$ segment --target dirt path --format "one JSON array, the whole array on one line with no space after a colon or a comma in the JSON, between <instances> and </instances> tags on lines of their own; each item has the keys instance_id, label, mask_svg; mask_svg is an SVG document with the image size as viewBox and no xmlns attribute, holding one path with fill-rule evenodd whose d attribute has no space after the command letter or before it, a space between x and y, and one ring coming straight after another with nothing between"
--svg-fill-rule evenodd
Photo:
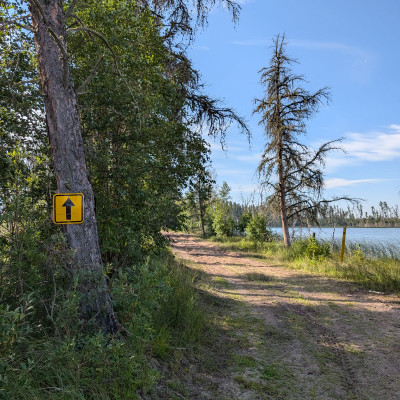
<instances>
[{"instance_id":1,"label":"dirt path","mask_svg":"<svg viewBox=\"0 0 400 400\"><path fill-rule=\"evenodd\" d=\"M207 284L201 283L199 291L213 303L218 315L215 323L219 325L219 332L212 340L213 347L207 357L211 359L210 366L190 370L190 382L186 382L186 393L175 398L202 399L349 399L400 400L400 302L398 297L370 293L349 283L330 278L326 278L248 258L222 249L217 246L187 234L170 234L173 241L172 249L177 258L184 259L189 267L205 273Z\"/></svg>"}]
</instances>

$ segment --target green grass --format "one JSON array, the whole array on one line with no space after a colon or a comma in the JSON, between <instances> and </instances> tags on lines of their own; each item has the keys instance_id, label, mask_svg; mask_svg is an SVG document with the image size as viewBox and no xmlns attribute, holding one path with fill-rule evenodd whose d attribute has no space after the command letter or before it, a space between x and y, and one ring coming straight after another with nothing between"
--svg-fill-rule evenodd
<instances>
[{"instance_id":1,"label":"green grass","mask_svg":"<svg viewBox=\"0 0 400 400\"><path fill-rule=\"evenodd\" d=\"M299 269L315 273L344 279L358 283L371 290L387 292L400 293L400 248L393 245L388 246L363 244L359 246L349 246L346 250L344 261L340 263L340 257L338 249L329 250L325 244L318 242L311 243L307 240L296 240L290 249L285 248L281 242L274 242L266 243L262 246L257 245L241 237L232 237L224 239L209 238L211 241L230 250L238 251L251 257L260 258L272 262L282 264L291 268ZM249 274L249 280L258 280Z\"/></svg>"},{"instance_id":2,"label":"green grass","mask_svg":"<svg viewBox=\"0 0 400 400\"><path fill-rule=\"evenodd\" d=\"M243 275L242 276L249 281L264 282L270 282L274 280L274 278L260 273L247 273Z\"/></svg>"},{"instance_id":3,"label":"green grass","mask_svg":"<svg viewBox=\"0 0 400 400\"><path fill-rule=\"evenodd\" d=\"M182 264L175 261L170 253L166 252L142 265L124 269L112 281L112 296L117 317L125 328L124 335L115 338L105 337L101 334L88 334L72 328L76 322L69 317L75 313L77 303L73 293L67 292L59 297L55 306L54 326L40 314L41 303L34 293L30 299L30 306L14 310L7 307L4 301L0 307L0 399L9 400L33 399L38 400L95 400L137 399L139 393L151 393L158 380L163 376L155 366L154 359L172 364L175 357L179 357L182 352L195 347L200 343L205 326L205 313L198 301L198 295L192 284L197 276Z\"/></svg>"},{"instance_id":4,"label":"green grass","mask_svg":"<svg viewBox=\"0 0 400 400\"><path fill-rule=\"evenodd\" d=\"M277 380L281 379L282 375L282 374L278 366L274 364L270 365L266 365L263 369L261 376L262 379L267 380Z\"/></svg>"},{"instance_id":5,"label":"green grass","mask_svg":"<svg viewBox=\"0 0 400 400\"><path fill-rule=\"evenodd\" d=\"M247 368L249 368L253 369L257 367L259 363L256 359L250 356L244 355L234 354L231 361L237 371L241 371Z\"/></svg>"},{"instance_id":6,"label":"green grass","mask_svg":"<svg viewBox=\"0 0 400 400\"><path fill-rule=\"evenodd\" d=\"M230 288L231 286L231 285L228 281L228 280L222 277L214 277L213 280L213 282L217 284L217 285L226 289Z\"/></svg>"}]
</instances>

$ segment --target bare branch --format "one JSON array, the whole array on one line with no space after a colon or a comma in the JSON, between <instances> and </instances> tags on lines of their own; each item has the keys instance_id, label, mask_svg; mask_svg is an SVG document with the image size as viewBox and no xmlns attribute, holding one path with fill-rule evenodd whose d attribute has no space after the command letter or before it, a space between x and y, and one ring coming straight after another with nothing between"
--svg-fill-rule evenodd
<instances>
[{"instance_id":1,"label":"bare branch","mask_svg":"<svg viewBox=\"0 0 400 400\"><path fill-rule=\"evenodd\" d=\"M10 86L19 86L32 83L38 83L40 82L39 78L36 78L34 79L23 81L11 83Z\"/></svg>"},{"instance_id":2,"label":"bare branch","mask_svg":"<svg viewBox=\"0 0 400 400\"><path fill-rule=\"evenodd\" d=\"M190 108L195 111L196 114L193 123L199 124L203 123L207 126L209 135L215 137L219 134L221 139L222 147L224 144L225 134L231 123L234 122L239 126L240 130L250 138L251 134L246 122L230 108L224 108L218 107L218 100L212 99L204 95L198 95L194 93L189 93L185 95L189 103Z\"/></svg>"},{"instance_id":3,"label":"bare branch","mask_svg":"<svg viewBox=\"0 0 400 400\"><path fill-rule=\"evenodd\" d=\"M104 58L105 54L104 52L100 57L88 76L85 80L79 87L76 91L77 94L79 95L84 93L83 91L95 76L97 71L101 64Z\"/></svg>"},{"instance_id":4,"label":"bare branch","mask_svg":"<svg viewBox=\"0 0 400 400\"><path fill-rule=\"evenodd\" d=\"M65 24L67 21L72 15L75 7L78 1L79 0L73 0L69 6L66 12L63 22Z\"/></svg>"},{"instance_id":5,"label":"bare branch","mask_svg":"<svg viewBox=\"0 0 400 400\"><path fill-rule=\"evenodd\" d=\"M87 32L92 34L103 42L111 53L113 57L115 67L118 74L123 80L132 98L135 102L138 108L139 107L136 98L132 89L128 82L126 80L119 67L118 62L117 56L106 38L100 33L95 30L88 27L82 26L80 27L74 28L67 30L67 34L82 32Z\"/></svg>"},{"instance_id":6,"label":"bare branch","mask_svg":"<svg viewBox=\"0 0 400 400\"><path fill-rule=\"evenodd\" d=\"M21 16L15 18L9 19L4 18L0 18L0 27L7 26L16 26L29 31L32 32L33 32L33 28L29 25L24 24L19 22L20 21L29 18L29 14Z\"/></svg>"}]
</instances>

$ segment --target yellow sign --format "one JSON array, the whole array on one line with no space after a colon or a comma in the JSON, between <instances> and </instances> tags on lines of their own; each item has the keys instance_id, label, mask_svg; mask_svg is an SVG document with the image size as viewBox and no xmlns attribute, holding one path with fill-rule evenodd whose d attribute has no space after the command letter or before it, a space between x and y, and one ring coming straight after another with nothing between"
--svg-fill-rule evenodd
<instances>
[{"instance_id":1,"label":"yellow sign","mask_svg":"<svg viewBox=\"0 0 400 400\"><path fill-rule=\"evenodd\" d=\"M53 222L57 224L81 224L84 220L84 195L81 193L64 193L62 194L55 194L53 197Z\"/></svg>"}]
</instances>

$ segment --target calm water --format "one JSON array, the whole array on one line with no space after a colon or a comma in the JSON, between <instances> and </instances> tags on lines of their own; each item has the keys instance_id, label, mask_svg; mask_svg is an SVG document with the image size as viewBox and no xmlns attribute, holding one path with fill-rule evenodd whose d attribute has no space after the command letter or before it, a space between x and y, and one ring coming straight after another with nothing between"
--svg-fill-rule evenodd
<instances>
[{"instance_id":1,"label":"calm water","mask_svg":"<svg viewBox=\"0 0 400 400\"><path fill-rule=\"evenodd\" d=\"M346 234L346 242L350 244L362 244L384 246L393 245L400 248L400 228L356 228L348 227ZM343 229L344 228L340 227L335 229L333 228L311 228L311 233L315 232L317 238L330 242L333 238L335 242L341 241ZM295 237L301 237L299 236L307 237L309 236L309 232L308 228L295 228ZM282 228L271 228L275 233L282 234Z\"/></svg>"}]
</instances>

